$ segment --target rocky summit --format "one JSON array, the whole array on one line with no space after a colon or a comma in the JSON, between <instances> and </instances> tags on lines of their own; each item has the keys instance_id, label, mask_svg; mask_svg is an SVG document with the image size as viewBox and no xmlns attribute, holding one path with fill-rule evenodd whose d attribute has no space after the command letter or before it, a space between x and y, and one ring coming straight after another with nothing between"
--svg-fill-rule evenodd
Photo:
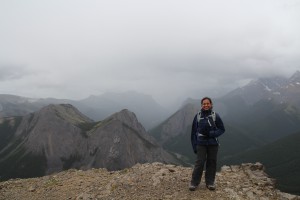
<instances>
[{"instance_id":1,"label":"rocky summit","mask_svg":"<svg viewBox=\"0 0 300 200\"><path fill-rule=\"evenodd\" d=\"M275 181L269 177L264 171L264 167L261 163L250 164L252 163L232 166L223 166L220 172L217 173L216 180L216 191L207 190L203 182L194 192L187 190L192 172L192 168L173 165L167 165L156 162L154 163L137 164L132 167L117 171L108 171L104 168L92 169L85 171L72 169L54 174L38 178L22 179L13 179L4 182L0 182L0 199L28 199L32 200L37 199L47 199L51 200L64 199L72 199L76 200L83 199L101 199L105 200L120 199L144 199L180 199L184 200L195 199L218 199L222 200L229 199L246 199L255 200L259 199L263 200L284 199L292 200L300 198L299 196L283 193L275 188Z\"/></svg>"}]
</instances>

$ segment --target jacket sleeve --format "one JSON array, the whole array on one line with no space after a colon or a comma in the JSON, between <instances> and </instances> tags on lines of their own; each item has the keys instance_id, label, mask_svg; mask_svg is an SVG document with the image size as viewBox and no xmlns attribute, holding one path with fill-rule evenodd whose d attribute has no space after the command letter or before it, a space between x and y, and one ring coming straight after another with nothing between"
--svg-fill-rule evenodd
<instances>
[{"instance_id":1,"label":"jacket sleeve","mask_svg":"<svg viewBox=\"0 0 300 200\"><path fill-rule=\"evenodd\" d=\"M225 128L222 120L218 114L216 112L216 128L215 128L212 130L210 130L209 135L209 137L218 137L222 135L225 131Z\"/></svg>"},{"instance_id":2,"label":"jacket sleeve","mask_svg":"<svg viewBox=\"0 0 300 200\"><path fill-rule=\"evenodd\" d=\"M196 136L197 128L197 114L194 118L192 125L191 134L191 143L194 151L196 151L197 141L197 134Z\"/></svg>"}]
</instances>

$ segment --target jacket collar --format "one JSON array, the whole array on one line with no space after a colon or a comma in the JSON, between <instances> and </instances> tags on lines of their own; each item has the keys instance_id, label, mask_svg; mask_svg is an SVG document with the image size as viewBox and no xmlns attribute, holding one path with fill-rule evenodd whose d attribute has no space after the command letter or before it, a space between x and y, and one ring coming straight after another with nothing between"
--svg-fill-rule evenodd
<instances>
[{"instance_id":1,"label":"jacket collar","mask_svg":"<svg viewBox=\"0 0 300 200\"><path fill-rule=\"evenodd\" d=\"M210 115L212 113L212 109L207 110L201 109L201 113L206 116Z\"/></svg>"}]
</instances>

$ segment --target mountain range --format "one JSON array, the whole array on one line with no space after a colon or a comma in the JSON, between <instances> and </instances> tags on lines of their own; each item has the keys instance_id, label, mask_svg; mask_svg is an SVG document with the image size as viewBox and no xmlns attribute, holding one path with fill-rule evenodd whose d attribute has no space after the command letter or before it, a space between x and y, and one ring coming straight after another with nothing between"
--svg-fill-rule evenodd
<instances>
[{"instance_id":1,"label":"mountain range","mask_svg":"<svg viewBox=\"0 0 300 200\"><path fill-rule=\"evenodd\" d=\"M121 93L105 93L99 96L93 95L87 98L80 100L59 99L51 98L31 98L23 97L12 95L4 94L0 94L0 117L15 116L23 116L30 113L37 111L43 107L52 104L70 104L74 106L81 112L92 119L96 121L102 120L111 115L123 109L127 109L135 113L142 124L146 129L152 128L158 124L170 114L171 112L164 108L155 101L151 96L131 91L127 92Z\"/></svg>"},{"instance_id":2,"label":"mountain range","mask_svg":"<svg viewBox=\"0 0 300 200\"><path fill-rule=\"evenodd\" d=\"M73 106L69 104L65 104L55 105L51 104L43 108L36 112L23 116L1 118L0 125L0 174L1 180L18 177L20 178L41 176L64 170L71 168L83 169L98 168L105 168L109 170L118 170L133 166L135 163L158 162L180 164L180 161L166 151L148 134L144 128L138 121L134 113L125 109L110 116L101 121L93 121L81 113Z\"/></svg>"},{"instance_id":3,"label":"mountain range","mask_svg":"<svg viewBox=\"0 0 300 200\"><path fill-rule=\"evenodd\" d=\"M252 81L243 87L234 90L222 97L213 99L213 106L215 111L219 113L223 120L226 130L225 134L220 137L219 166L226 164L234 164L234 159L238 156L244 157L243 161L256 161L264 162L260 158L254 156L248 159L247 152L252 152L252 150L259 149L276 141L300 131L300 72L298 71L289 78L276 77L264 78ZM190 139L191 126L193 118L201 107L200 99L187 99L181 108L155 128L149 130L149 133L155 137L165 149L172 151L180 155L187 162L193 164L195 157L192 150ZM279 181L283 180L285 171L289 170L289 163L282 163L276 167L281 173L274 174ZM290 189L289 191L300 192L289 187L287 183L282 182L278 184ZM285 155L296 162L300 160L299 158L291 157L289 153ZM300 172L299 167L296 173ZM266 158L270 154L266 154ZM297 177L298 182L300 178ZM291 151L297 151L292 149ZM276 148L276 146L271 147Z\"/></svg>"},{"instance_id":4,"label":"mountain range","mask_svg":"<svg viewBox=\"0 0 300 200\"><path fill-rule=\"evenodd\" d=\"M287 79L277 77L260 79L251 82L245 86L232 91L225 96L213 100L213 107L221 116L226 125L227 132L232 134L225 137L235 137L232 133L238 133L239 136L251 141L249 148L266 144L287 135L300 130L300 126L299 122L300 118L300 73L298 70L291 78ZM159 140L161 144L169 143L173 140L176 142L180 140L174 138L189 134L191 123L197 111L201 109L201 104L199 99L187 99L181 108L163 122L156 127L148 131Z\"/></svg>"},{"instance_id":5,"label":"mountain range","mask_svg":"<svg viewBox=\"0 0 300 200\"><path fill-rule=\"evenodd\" d=\"M193 118L201 106L200 99L187 99L178 110L168 117L166 110L161 108L150 96L130 92L125 94L108 94L95 96L79 101L52 99L34 99L9 95L0 95L0 149L0 164L1 178L9 178L13 173L17 177L32 176L41 175L70 168L106 167L111 170L127 167L137 162L150 162L156 160L173 163L180 163L173 154L184 163L193 164L195 158L190 142L190 131ZM297 142L297 137L292 135L300 131L300 72L296 71L290 78L276 77L263 78L255 80L244 86L236 89L219 98L213 99L214 110L219 113L225 124L226 132L220 138L219 166L234 164L238 160L245 162L270 162L274 165L266 164L267 168L279 180L278 184L281 189L295 193L300 192L294 183L299 183L298 175L299 171L298 164L299 158L294 156L293 152L297 152L295 145L290 145L293 139ZM275 151L279 144L290 150L285 155L285 162L277 163L271 154ZM294 179L284 181L286 173L291 167L290 163L294 163L292 168ZM138 112L137 116L132 112L126 109L119 112L115 110L126 107L131 108ZM147 133L143 125L145 124L151 128ZM52 103L65 103L62 105L48 105ZM141 118L145 120L142 124L137 121ZM124 146L117 145L124 142ZM274 174L271 169L276 169ZM58 145L55 149L52 145ZM132 147L137 145L137 149ZM268 151L263 149L268 147ZM161 123L154 127L160 121ZM141 152L143 156L139 157ZM256 156L261 154L265 156Z\"/></svg>"},{"instance_id":6,"label":"mountain range","mask_svg":"<svg viewBox=\"0 0 300 200\"><path fill-rule=\"evenodd\" d=\"M230 92L222 98L230 99L232 95L233 96L238 96L244 100L248 105L252 105L263 99L267 99L275 101L277 103L289 103L294 105L300 108L300 102L298 101L300 97L299 86L300 88L300 71L296 71L290 78L279 77L261 78L257 80L253 80L248 84L242 88L238 88Z\"/></svg>"}]
</instances>

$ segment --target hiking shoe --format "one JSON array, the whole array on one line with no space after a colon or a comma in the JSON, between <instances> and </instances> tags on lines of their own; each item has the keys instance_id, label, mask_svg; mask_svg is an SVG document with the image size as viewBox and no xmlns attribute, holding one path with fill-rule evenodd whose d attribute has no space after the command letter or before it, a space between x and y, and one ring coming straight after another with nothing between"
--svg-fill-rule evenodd
<instances>
[{"instance_id":1,"label":"hiking shoe","mask_svg":"<svg viewBox=\"0 0 300 200\"><path fill-rule=\"evenodd\" d=\"M191 191L195 191L197 187L198 186L196 186L192 184L189 185L189 190Z\"/></svg>"},{"instance_id":2,"label":"hiking shoe","mask_svg":"<svg viewBox=\"0 0 300 200\"><path fill-rule=\"evenodd\" d=\"M210 190L215 190L216 188L217 187L213 184L211 185L207 185L206 187Z\"/></svg>"}]
</instances>

